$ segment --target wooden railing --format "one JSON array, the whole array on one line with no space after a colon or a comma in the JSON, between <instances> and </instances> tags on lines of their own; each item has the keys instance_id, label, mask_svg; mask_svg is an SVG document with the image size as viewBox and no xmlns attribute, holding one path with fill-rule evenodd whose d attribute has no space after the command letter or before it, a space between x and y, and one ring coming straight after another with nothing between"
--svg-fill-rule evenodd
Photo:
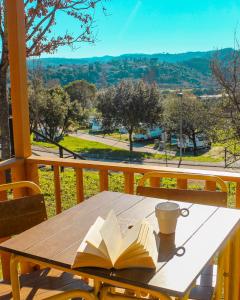
<instances>
[{"instance_id":1,"label":"wooden railing","mask_svg":"<svg viewBox=\"0 0 240 300\"><path fill-rule=\"evenodd\" d=\"M132 164L101 162L96 161L52 158L31 156L25 160L13 159L4 162L0 162L0 184L6 182L6 170L11 174L12 181L29 180L39 184L39 167L52 166L54 177L55 209L57 214L62 211L62 191L60 171L61 167L74 169L75 175L75 181L76 203L79 203L85 200L84 189L84 170L93 170L99 172L99 191L109 190L109 174L112 172L122 173L124 181L124 192L126 193L133 194L135 190L135 176L137 175L146 173L150 171L166 171L176 173L177 188L187 188L188 182L192 178L191 174L213 175L218 176L226 182L230 182L236 184L235 203L236 208L240 208L240 173L219 171L171 168L167 167ZM7 264L9 263L9 257L3 256L2 261L4 278L8 278L9 276ZM205 181L205 190L215 190L216 186L214 182ZM153 178L150 183L152 187L158 187L160 183L160 178ZM25 191L17 190L12 192L15 198L24 195ZM7 196L6 193L0 193L0 200L6 200ZM189 174L189 178L187 180L181 173L185 173Z\"/></svg>"},{"instance_id":2,"label":"wooden railing","mask_svg":"<svg viewBox=\"0 0 240 300\"><path fill-rule=\"evenodd\" d=\"M191 178L191 174L214 175L219 177L227 182L232 182L236 184L235 204L237 208L240 208L240 173L208 170L201 170L177 168L173 168L158 166L141 165L135 164L115 163L92 161L87 160L83 161L68 159L63 159L31 156L26 161L27 168L30 170L39 166L52 166L54 174L55 199L56 203L56 213L61 212L62 203L61 202L61 188L60 171L59 173L60 167L71 168L75 171L76 179L76 195L77 203L82 202L85 198L84 194L83 177L83 170L94 170L99 172L99 191L109 190L109 174L112 172L118 172L123 173L124 181L124 193L134 194L134 179L136 174L143 174L150 171L165 171L176 173L177 187L180 188L187 188L188 183L188 179L183 178L182 173L186 173L189 174L189 181ZM205 190L215 190L216 186L214 182L207 181L205 184ZM160 182L158 178L153 178L151 181L151 186L155 187L159 186ZM27 178L38 183L37 178Z\"/></svg>"}]
</instances>

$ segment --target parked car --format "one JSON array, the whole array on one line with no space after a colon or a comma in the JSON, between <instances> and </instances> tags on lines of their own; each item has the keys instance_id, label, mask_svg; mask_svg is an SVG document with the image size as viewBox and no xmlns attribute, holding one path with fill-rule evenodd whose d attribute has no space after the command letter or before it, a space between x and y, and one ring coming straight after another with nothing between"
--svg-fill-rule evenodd
<instances>
[{"instance_id":1,"label":"parked car","mask_svg":"<svg viewBox=\"0 0 240 300\"><path fill-rule=\"evenodd\" d=\"M196 143L197 149L205 149L211 147L210 141L205 137L202 135L197 135L196 138ZM183 149L186 149L193 150L194 146L192 140L187 137L188 136L183 136ZM180 139L177 139L177 145L179 149L180 147Z\"/></svg>"},{"instance_id":2,"label":"parked car","mask_svg":"<svg viewBox=\"0 0 240 300\"><path fill-rule=\"evenodd\" d=\"M92 125L90 131L91 129L91 132L95 133L103 131L102 130L102 123L100 121L94 120L93 119Z\"/></svg>"},{"instance_id":3,"label":"parked car","mask_svg":"<svg viewBox=\"0 0 240 300\"><path fill-rule=\"evenodd\" d=\"M158 138L161 137L163 129L159 127L153 127L155 128L140 129L139 132L134 134L133 137L134 141L145 141Z\"/></svg>"},{"instance_id":4,"label":"parked car","mask_svg":"<svg viewBox=\"0 0 240 300\"><path fill-rule=\"evenodd\" d=\"M120 134L127 134L128 133L127 129L123 126L118 129L118 130Z\"/></svg>"}]
</instances>

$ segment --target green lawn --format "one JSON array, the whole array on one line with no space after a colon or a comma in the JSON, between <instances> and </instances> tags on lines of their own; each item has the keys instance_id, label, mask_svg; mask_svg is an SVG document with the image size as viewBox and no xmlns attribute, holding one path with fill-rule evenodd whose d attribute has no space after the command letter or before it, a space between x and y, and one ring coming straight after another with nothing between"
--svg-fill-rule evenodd
<instances>
[{"instance_id":1,"label":"green lawn","mask_svg":"<svg viewBox=\"0 0 240 300\"><path fill-rule=\"evenodd\" d=\"M108 158L112 159L116 158L121 159L129 159L130 155L128 150L124 150L119 148L92 141L88 141L80 138L70 136L66 136L60 143L60 144L73 151L79 153L87 154L92 155L100 159ZM204 162L219 162L223 160L223 156L221 151L214 151L214 148L204 153L200 153L199 155L195 156L190 153L184 153L183 160L187 161ZM166 156L162 154L152 154L141 152L133 152L131 158L134 159L141 160L149 158L150 159L166 159ZM47 147L58 149L55 145L43 142L37 142L33 141L32 144ZM179 159L178 152L176 156L168 155L168 160Z\"/></svg>"},{"instance_id":2,"label":"green lawn","mask_svg":"<svg viewBox=\"0 0 240 300\"><path fill-rule=\"evenodd\" d=\"M74 171L70 169L66 169L61 175L62 202L62 206L64 210L76 205L76 188L75 181L76 183L75 175ZM49 218L55 214L55 204L54 191L53 176L53 172L49 167L40 171L40 185L42 190L45 197L46 204ZM85 198L88 198L98 193L99 193L99 176L98 172L85 170L84 173L84 192ZM122 173L109 173L109 190L114 191L123 192L124 188L124 178ZM235 186L232 182L229 186L229 193L228 202L229 206L234 207L235 203L234 197L235 191ZM169 179L165 178L162 182L163 187L170 188L174 188L176 185L176 179ZM198 182L188 185L193 189L201 189L204 187ZM135 189L139 179L142 175L135 175Z\"/></svg>"}]
</instances>

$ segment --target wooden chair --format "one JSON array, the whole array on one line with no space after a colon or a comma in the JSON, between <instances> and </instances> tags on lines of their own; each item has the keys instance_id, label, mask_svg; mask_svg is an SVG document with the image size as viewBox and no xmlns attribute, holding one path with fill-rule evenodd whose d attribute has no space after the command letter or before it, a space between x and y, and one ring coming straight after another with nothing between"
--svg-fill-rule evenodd
<instances>
[{"instance_id":1,"label":"wooden chair","mask_svg":"<svg viewBox=\"0 0 240 300\"><path fill-rule=\"evenodd\" d=\"M223 207L227 207L227 187L223 180L218 177L214 176L209 176L198 174L192 174L165 172L148 172L141 178L138 184L136 193L139 195L158 198L170 200L174 200L184 202L189 202L193 203L210 205ZM153 187L145 186L146 181L155 178L179 178L182 180L199 180L203 181L210 182L217 185L221 188L221 191L192 190L188 189L178 189L180 188L173 189L158 187Z\"/></svg>"},{"instance_id":2,"label":"wooden chair","mask_svg":"<svg viewBox=\"0 0 240 300\"><path fill-rule=\"evenodd\" d=\"M93 300L97 299L93 292L93 289L84 282L79 277L53 269L42 269L20 276L21 294L21 299L45 299L51 297L52 300L57 299L75 299L80 297L87 300ZM15 183L0 185L0 192L18 188L27 188L31 190L34 195L28 196L22 198L0 202L0 239L18 234L46 220L47 218L45 203L44 198L39 187L35 184L31 182L17 182ZM7 281L0 282L0 300L7 300L12 299L11 283Z\"/></svg>"},{"instance_id":3,"label":"wooden chair","mask_svg":"<svg viewBox=\"0 0 240 300\"><path fill-rule=\"evenodd\" d=\"M192 174L165 172L148 172L141 178L138 184L136 194L144 196L177 201L216 206L223 207L227 207L227 187L225 183L221 178L214 176L210 176L198 174ZM213 183L213 187L216 187L218 185L221 191L192 190L188 189L178 189L180 188L172 189L157 187L145 186L146 181L150 179L156 179L167 178L177 178L183 180L199 180ZM217 268L213 265L208 265L202 273L197 280L196 285L191 291L190 295L190 299L205 300L212 299L213 294L216 280Z\"/></svg>"}]
</instances>

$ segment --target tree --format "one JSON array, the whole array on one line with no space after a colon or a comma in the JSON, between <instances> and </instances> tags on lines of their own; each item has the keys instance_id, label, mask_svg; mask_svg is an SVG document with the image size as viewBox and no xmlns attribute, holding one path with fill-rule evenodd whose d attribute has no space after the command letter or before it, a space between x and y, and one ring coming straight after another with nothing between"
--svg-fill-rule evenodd
<instances>
[{"instance_id":1,"label":"tree","mask_svg":"<svg viewBox=\"0 0 240 300\"><path fill-rule=\"evenodd\" d=\"M29 103L30 123L30 130L38 130L39 120L40 116L40 112L39 110L45 100L46 96L46 90L44 87L42 79L37 73L34 73L34 75L31 80L29 84L28 91Z\"/></svg>"},{"instance_id":2,"label":"tree","mask_svg":"<svg viewBox=\"0 0 240 300\"><path fill-rule=\"evenodd\" d=\"M223 115L225 119L225 123L229 125L229 129L231 132L231 136L229 136L230 139L235 138L240 139L240 47L239 49L231 51L230 55L224 59L221 59L217 54L213 60L212 59L211 66L212 72L215 79L222 89L223 96L223 100L221 104L223 111Z\"/></svg>"},{"instance_id":3,"label":"tree","mask_svg":"<svg viewBox=\"0 0 240 300\"><path fill-rule=\"evenodd\" d=\"M106 130L111 130L121 126L125 127L129 134L130 152L133 150L133 140L132 138L133 132L141 126L151 126L158 123L162 109L159 90L155 84L149 85L142 81L134 81L130 80L126 81L125 80L120 82L120 84L115 87L111 87L102 91L98 96L98 102L97 107L102 115L103 128Z\"/></svg>"},{"instance_id":4,"label":"tree","mask_svg":"<svg viewBox=\"0 0 240 300\"><path fill-rule=\"evenodd\" d=\"M62 139L68 130L71 125L76 121L77 115L77 110L75 104L71 102L68 95L62 87L58 86L53 88L41 91L42 95L36 99L35 98L34 106L37 106L38 116L37 125L43 135L56 142ZM30 101L30 108L32 104ZM32 115L33 117L36 115ZM29 110L32 111L32 109Z\"/></svg>"},{"instance_id":5,"label":"tree","mask_svg":"<svg viewBox=\"0 0 240 300\"><path fill-rule=\"evenodd\" d=\"M88 109L93 107L95 98L96 96L96 87L95 85L90 83L85 80L78 80L70 83L66 86L65 87L66 92L69 94L71 102L72 101L76 101L79 103L83 110Z\"/></svg>"},{"instance_id":6,"label":"tree","mask_svg":"<svg viewBox=\"0 0 240 300\"><path fill-rule=\"evenodd\" d=\"M89 43L94 43L95 37L92 32L94 20L94 12L97 5L102 5L103 10L105 11L103 4L105 0L48 0L23 0L25 5L25 11L26 15L25 19L26 27L26 36L27 56L39 56L43 53L54 53L59 46L67 45L72 46L76 43L86 42ZM7 75L9 63L8 58L8 36L6 26L6 21L5 0L0 0L0 45L1 49L0 70L0 121L1 135L2 159L7 159L10 155L10 144L8 118L9 118L8 108L7 85ZM67 32L56 33L53 29L56 24L58 16L61 16L61 14L65 14L74 19L79 23L79 31L74 35Z\"/></svg>"},{"instance_id":7,"label":"tree","mask_svg":"<svg viewBox=\"0 0 240 300\"><path fill-rule=\"evenodd\" d=\"M196 137L199 134L208 134L213 122L214 122L209 115L209 112L201 101L195 97L191 96L181 98L179 97L167 97L164 102L164 107L163 120L165 128L168 132L179 133L180 127L181 113L182 115L182 124L183 134L187 136L193 143L194 149L194 156L197 152Z\"/></svg>"}]
</instances>

